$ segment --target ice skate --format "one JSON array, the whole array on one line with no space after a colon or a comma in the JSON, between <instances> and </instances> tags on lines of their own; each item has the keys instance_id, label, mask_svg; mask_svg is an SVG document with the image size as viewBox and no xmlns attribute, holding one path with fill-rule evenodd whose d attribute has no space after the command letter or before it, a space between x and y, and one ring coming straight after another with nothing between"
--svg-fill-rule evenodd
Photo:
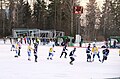
<instances>
[{"instance_id":1,"label":"ice skate","mask_svg":"<svg viewBox=\"0 0 120 79\"><path fill-rule=\"evenodd\" d=\"M105 60L102 60L102 64L104 61Z\"/></svg>"},{"instance_id":2,"label":"ice skate","mask_svg":"<svg viewBox=\"0 0 120 79\"><path fill-rule=\"evenodd\" d=\"M73 65L72 61L71 63L70 61L70 65Z\"/></svg>"},{"instance_id":3,"label":"ice skate","mask_svg":"<svg viewBox=\"0 0 120 79\"><path fill-rule=\"evenodd\" d=\"M13 56L17 58L18 56L17 55Z\"/></svg>"},{"instance_id":4,"label":"ice skate","mask_svg":"<svg viewBox=\"0 0 120 79\"><path fill-rule=\"evenodd\" d=\"M28 58L29 61L32 61L30 60L32 59Z\"/></svg>"},{"instance_id":5,"label":"ice skate","mask_svg":"<svg viewBox=\"0 0 120 79\"><path fill-rule=\"evenodd\" d=\"M91 59L88 59L87 62L92 62Z\"/></svg>"},{"instance_id":6,"label":"ice skate","mask_svg":"<svg viewBox=\"0 0 120 79\"><path fill-rule=\"evenodd\" d=\"M49 60L49 57L46 59Z\"/></svg>"},{"instance_id":7,"label":"ice skate","mask_svg":"<svg viewBox=\"0 0 120 79\"><path fill-rule=\"evenodd\" d=\"M34 61L37 62L37 60Z\"/></svg>"},{"instance_id":8,"label":"ice skate","mask_svg":"<svg viewBox=\"0 0 120 79\"><path fill-rule=\"evenodd\" d=\"M87 58L87 62L91 62L88 60Z\"/></svg>"},{"instance_id":9,"label":"ice skate","mask_svg":"<svg viewBox=\"0 0 120 79\"><path fill-rule=\"evenodd\" d=\"M61 59L61 56L60 57Z\"/></svg>"},{"instance_id":10,"label":"ice skate","mask_svg":"<svg viewBox=\"0 0 120 79\"><path fill-rule=\"evenodd\" d=\"M49 59L52 60L52 58Z\"/></svg>"},{"instance_id":11,"label":"ice skate","mask_svg":"<svg viewBox=\"0 0 120 79\"><path fill-rule=\"evenodd\" d=\"M99 61L101 62L100 58Z\"/></svg>"},{"instance_id":12,"label":"ice skate","mask_svg":"<svg viewBox=\"0 0 120 79\"><path fill-rule=\"evenodd\" d=\"M19 52L18 55L19 56L21 56Z\"/></svg>"},{"instance_id":13,"label":"ice skate","mask_svg":"<svg viewBox=\"0 0 120 79\"><path fill-rule=\"evenodd\" d=\"M22 56L20 55L19 55L17 56Z\"/></svg>"},{"instance_id":14,"label":"ice skate","mask_svg":"<svg viewBox=\"0 0 120 79\"><path fill-rule=\"evenodd\" d=\"M89 62L88 59L87 62Z\"/></svg>"}]
</instances>

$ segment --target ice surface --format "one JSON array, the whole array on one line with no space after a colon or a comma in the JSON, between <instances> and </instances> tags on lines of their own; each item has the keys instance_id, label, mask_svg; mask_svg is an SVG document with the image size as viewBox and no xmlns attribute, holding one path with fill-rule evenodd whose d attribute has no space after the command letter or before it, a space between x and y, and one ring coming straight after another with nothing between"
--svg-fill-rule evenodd
<instances>
[{"instance_id":1,"label":"ice surface","mask_svg":"<svg viewBox=\"0 0 120 79\"><path fill-rule=\"evenodd\" d=\"M120 77L120 57L118 54L118 49L110 49L110 53L108 57L108 60L103 63L101 63L99 62L97 57L95 57L95 61L91 63L86 62L86 52L85 54L86 49L84 48L77 48L75 53L77 57L76 56L74 63L73 61L73 65L70 65L69 62L70 60L68 55L67 57L67 59L63 58L65 57L59 58L63 47L54 47L55 51L54 55L53 60L47 60L49 48L49 46L40 46L39 44L38 53L38 63L34 62L34 57L33 52L31 58L33 60L29 61L27 59L27 45L22 45L21 54L21 56L17 58L14 57L15 53L15 51L10 51L11 45L9 44L3 44L1 40L0 43L0 79L98 79L111 78L115 78ZM68 54L72 49L73 51L73 47L67 47L68 49ZM102 55L101 51L104 49L99 49L101 57L102 60Z\"/></svg>"}]
</instances>

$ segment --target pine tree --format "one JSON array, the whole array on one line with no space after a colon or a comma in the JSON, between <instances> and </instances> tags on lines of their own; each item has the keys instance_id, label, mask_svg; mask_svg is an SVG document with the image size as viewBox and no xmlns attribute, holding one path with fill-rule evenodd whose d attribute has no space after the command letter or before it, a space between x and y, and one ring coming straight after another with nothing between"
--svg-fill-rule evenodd
<instances>
[{"instance_id":1,"label":"pine tree","mask_svg":"<svg viewBox=\"0 0 120 79\"><path fill-rule=\"evenodd\" d=\"M72 0L49 0L51 1L49 5L48 6L48 15L49 13L48 18L48 26L50 26L49 30L50 29L59 30L64 31L66 35L70 35L71 29L71 16L72 8L70 7L72 7L71 3L72 5Z\"/></svg>"},{"instance_id":2,"label":"pine tree","mask_svg":"<svg viewBox=\"0 0 120 79\"><path fill-rule=\"evenodd\" d=\"M73 35L73 34L71 34L71 15L73 15L73 14L71 14L72 8L71 7L73 6L71 5L72 3L71 3L71 0L63 0L63 3L62 4L61 16L62 18L61 19L62 21L61 21L61 27L62 29L65 32L66 35ZM73 28L72 30L74 30ZM73 13L73 12L72 12ZM73 18L72 19L73 19Z\"/></svg>"},{"instance_id":3,"label":"pine tree","mask_svg":"<svg viewBox=\"0 0 120 79\"><path fill-rule=\"evenodd\" d=\"M31 24L31 12L32 12L29 4L28 1L25 3L24 4L23 9L22 13L23 11L23 21L24 29L25 27L28 28L32 27Z\"/></svg>"},{"instance_id":4,"label":"pine tree","mask_svg":"<svg viewBox=\"0 0 120 79\"><path fill-rule=\"evenodd\" d=\"M23 17L24 19L24 14L23 9L24 11L24 6L25 2L23 0L19 0L18 2L17 0L16 9L16 19L15 17L16 21L16 27L19 28L21 27L22 28L26 27L24 23Z\"/></svg>"},{"instance_id":5,"label":"pine tree","mask_svg":"<svg viewBox=\"0 0 120 79\"><path fill-rule=\"evenodd\" d=\"M46 24L47 10L47 6L45 1L43 0L42 1L38 0L36 0L38 1L34 3L33 14L32 13L33 18L34 26L37 26L37 28L42 29L46 29Z\"/></svg>"},{"instance_id":6,"label":"pine tree","mask_svg":"<svg viewBox=\"0 0 120 79\"><path fill-rule=\"evenodd\" d=\"M98 6L96 10L95 13L96 11L95 18L96 16L95 24L95 28L94 26L95 32L94 34L95 36L94 35L95 39L100 40L102 39L100 39L101 35L100 32L99 34L100 24L101 12L100 8Z\"/></svg>"},{"instance_id":7,"label":"pine tree","mask_svg":"<svg viewBox=\"0 0 120 79\"><path fill-rule=\"evenodd\" d=\"M119 33L120 29L120 19L119 21L120 15L120 1L118 0L106 0L103 6L103 10L101 20L101 28L102 26L101 31L102 31L105 38L106 39L110 37L111 36L115 36L120 35Z\"/></svg>"},{"instance_id":8,"label":"pine tree","mask_svg":"<svg viewBox=\"0 0 120 79\"><path fill-rule=\"evenodd\" d=\"M8 5L9 9L9 14L8 12L9 16L7 18L6 22L8 23L5 23L9 25L8 26L6 30L8 31L5 31L9 34L12 34L12 29L15 27L14 22L13 14L15 9L15 3L14 2L16 1L12 0L8 0L9 2L9 7Z\"/></svg>"},{"instance_id":9,"label":"pine tree","mask_svg":"<svg viewBox=\"0 0 120 79\"><path fill-rule=\"evenodd\" d=\"M111 4L111 6L114 6L111 8L111 12L113 16L112 20L113 18L112 22L113 20L112 24L113 22L112 26L113 24L113 28L111 25L112 29L111 27L112 31L112 34L110 35L119 36L120 35L119 31L120 33L120 0L113 0Z\"/></svg>"},{"instance_id":10,"label":"pine tree","mask_svg":"<svg viewBox=\"0 0 120 79\"><path fill-rule=\"evenodd\" d=\"M86 11L87 9L86 20L87 24L86 22L87 26L86 28L88 29L86 30L88 33L88 38L91 40L97 39L95 37L95 29L96 19L96 15L97 3L96 4L95 0L90 0L88 4L87 2L87 7Z\"/></svg>"},{"instance_id":11,"label":"pine tree","mask_svg":"<svg viewBox=\"0 0 120 79\"><path fill-rule=\"evenodd\" d=\"M48 6L48 15L49 13L47 20L48 18L48 26L49 28L47 29L54 29L55 31L56 27L56 15L57 17L56 13L57 13L56 9L57 5L56 6L57 1L55 0L50 0L50 4Z\"/></svg>"}]
</instances>

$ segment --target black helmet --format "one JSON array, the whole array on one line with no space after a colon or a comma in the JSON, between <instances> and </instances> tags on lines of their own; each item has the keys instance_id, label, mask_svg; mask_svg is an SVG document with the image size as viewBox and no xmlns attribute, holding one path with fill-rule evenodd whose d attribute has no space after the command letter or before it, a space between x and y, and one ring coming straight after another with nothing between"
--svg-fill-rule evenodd
<instances>
[{"instance_id":1,"label":"black helmet","mask_svg":"<svg viewBox=\"0 0 120 79\"><path fill-rule=\"evenodd\" d=\"M76 49L77 48L74 48L74 52Z\"/></svg>"},{"instance_id":2,"label":"black helmet","mask_svg":"<svg viewBox=\"0 0 120 79\"><path fill-rule=\"evenodd\" d=\"M90 46L92 44L89 43L88 45Z\"/></svg>"},{"instance_id":3,"label":"black helmet","mask_svg":"<svg viewBox=\"0 0 120 79\"><path fill-rule=\"evenodd\" d=\"M95 43L94 45L93 43L93 47L96 47Z\"/></svg>"}]
</instances>

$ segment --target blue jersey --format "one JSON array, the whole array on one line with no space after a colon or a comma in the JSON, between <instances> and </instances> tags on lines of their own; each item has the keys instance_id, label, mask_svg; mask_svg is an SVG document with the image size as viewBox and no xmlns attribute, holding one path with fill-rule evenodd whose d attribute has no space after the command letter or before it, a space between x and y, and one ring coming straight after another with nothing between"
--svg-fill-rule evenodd
<instances>
[{"instance_id":1,"label":"blue jersey","mask_svg":"<svg viewBox=\"0 0 120 79\"><path fill-rule=\"evenodd\" d=\"M62 52L66 52L67 49L65 45Z\"/></svg>"},{"instance_id":2,"label":"blue jersey","mask_svg":"<svg viewBox=\"0 0 120 79\"><path fill-rule=\"evenodd\" d=\"M75 56L74 55L75 50L76 52L76 48L73 48L75 49L71 51L69 55L71 57Z\"/></svg>"},{"instance_id":3,"label":"blue jersey","mask_svg":"<svg viewBox=\"0 0 120 79\"><path fill-rule=\"evenodd\" d=\"M104 56L108 56L109 55L109 51L110 50L107 49L103 50L103 54Z\"/></svg>"},{"instance_id":4,"label":"blue jersey","mask_svg":"<svg viewBox=\"0 0 120 79\"><path fill-rule=\"evenodd\" d=\"M91 49L90 51L90 46L88 46L86 50L86 53L90 53Z\"/></svg>"}]
</instances>

